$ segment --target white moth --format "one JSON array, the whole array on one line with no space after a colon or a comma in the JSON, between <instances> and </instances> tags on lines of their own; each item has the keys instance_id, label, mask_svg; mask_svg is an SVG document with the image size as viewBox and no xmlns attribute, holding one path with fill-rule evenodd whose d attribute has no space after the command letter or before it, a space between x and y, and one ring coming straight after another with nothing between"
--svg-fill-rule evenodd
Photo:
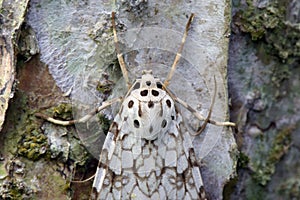
<instances>
[{"instance_id":1,"label":"white moth","mask_svg":"<svg viewBox=\"0 0 300 200\"><path fill-rule=\"evenodd\" d=\"M106 138L100 157L99 163L93 184L91 199L199 199L201 200L206 198L201 175L189 133L181 128L182 117L177 108L175 103L180 103L194 114L200 121L205 119L188 105L172 94L167 88L167 86L176 68L187 34L190 25L194 16L193 13L188 21L182 42L169 75L164 83L152 75L152 71L143 71L142 77L136 80L134 84L130 87L124 60L118 49L118 42L115 25L114 16L112 12L112 20L116 47L121 68L129 90L124 98L121 107L112 124ZM208 122L218 125L234 125L228 121L223 123L211 121L209 117L204 121L203 130Z\"/></svg>"},{"instance_id":2,"label":"white moth","mask_svg":"<svg viewBox=\"0 0 300 200\"><path fill-rule=\"evenodd\" d=\"M116 116L112 124L107 136L103 147L93 185L92 199L130 199L134 197L137 199L205 199L205 195L201 176L191 141L189 135L181 132L180 125L182 118L180 114L177 110L173 99L163 88L162 82L158 79L153 77L151 71L145 71L141 79L137 79L125 97L119 112Z\"/></svg>"},{"instance_id":3,"label":"white moth","mask_svg":"<svg viewBox=\"0 0 300 200\"><path fill-rule=\"evenodd\" d=\"M96 113L117 101L122 101L121 107L118 113L115 117L105 140L101 154L97 171L94 178L93 187L91 194L91 199L174 199L198 199L202 200L206 198L199 166L197 162L190 135L181 125L182 121L182 117L175 104L180 104L190 111L196 117L200 120L204 121L200 132L204 129L207 123L224 126L233 126L236 124L229 122L217 122L210 119L212 106L207 118L202 117L199 113L186 103L171 93L167 87L173 75L180 57L187 34L190 25L194 16L193 13L189 18L180 47L168 76L164 83L153 76L151 71L143 71L142 77L136 80L132 86L129 81L125 64L122 55L119 50L115 22L114 13L112 13L112 20L115 43L119 61L124 78L129 89L125 97L113 99L105 102L93 112L80 119L67 122L60 121L38 114L38 116L57 124L66 125L72 124L78 122L84 122Z\"/></svg>"}]
</instances>

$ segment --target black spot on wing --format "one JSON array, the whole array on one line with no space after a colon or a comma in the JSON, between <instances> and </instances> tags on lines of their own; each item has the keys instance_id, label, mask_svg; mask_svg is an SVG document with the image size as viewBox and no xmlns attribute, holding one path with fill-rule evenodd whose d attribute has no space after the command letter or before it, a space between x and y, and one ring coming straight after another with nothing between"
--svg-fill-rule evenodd
<instances>
[{"instance_id":1,"label":"black spot on wing","mask_svg":"<svg viewBox=\"0 0 300 200\"><path fill-rule=\"evenodd\" d=\"M131 99L128 103L128 108L132 108L134 104L134 103Z\"/></svg>"},{"instance_id":2,"label":"black spot on wing","mask_svg":"<svg viewBox=\"0 0 300 200\"><path fill-rule=\"evenodd\" d=\"M117 139L119 133L118 124L115 122L113 122L110 127L109 131L114 134L114 140L116 140L116 137Z\"/></svg>"},{"instance_id":3,"label":"black spot on wing","mask_svg":"<svg viewBox=\"0 0 300 200\"><path fill-rule=\"evenodd\" d=\"M149 132L152 133L153 131L153 126L151 125L149 129Z\"/></svg>"},{"instance_id":4,"label":"black spot on wing","mask_svg":"<svg viewBox=\"0 0 300 200\"><path fill-rule=\"evenodd\" d=\"M157 82L156 84L157 88L162 89L162 83L161 82Z\"/></svg>"},{"instance_id":5,"label":"black spot on wing","mask_svg":"<svg viewBox=\"0 0 300 200\"><path fill-rule=\"evenodd\" d=\"M156 90L152 90L151 92L153 96L158 96L159 94L160 93Z\"/></svg>"},{"instance_id":6,"label":"black spot on wing","mask_svg":"<svg viewBox=\"0 0 300 200\"><path fill-rule=\"evenodd\" d=\"M140 124L138 120L134 120L133 124L134 122L134 127L137 128L141 127L140 126Z\"/></svg>"},{"instance_id":7,"label":"black spot on wing","mask_svg":"<svg viewBox=\"0 0 300 200\"><path fill-rule=\"evenodd\" d=\"M154 103L151 101L148 102L148 107L151 108L153 108L154 107Z\"/></svg>"},{"instance_id":8,"label":"black spot on wing","mask_svg":"<svg viewBox=\"0 0 300 200\"><path fill-rule=\"evenodd\" d=\"M141 103L139 103L138 112L138 116L141 117L142 115Z\"/></svg>"},{"instance_id":9,"label":"black spot on wing","mask_svg":"<svg viewBox=\"0 0 300 200\"><path fill-rule=\"evenodd\" d=\"M141 96L147 96L148 94L148 90L142 90L140 93Z\"/></svg>"},{"instance_id":10,"label":"black spot on wing","mask_svg":"<svg viewBox=\"0 0 300 200\"><path fill-rule=\"evenodd\" d=\"M161 127L164 128L166 127L167 123L168 122L164 119L162 122Z\"/></svg>"},{"instance_id":11,"label":"black spot on wing","mask_svg":"<svg viewBox=\"0 0 300 200\"><path fill-rule=\"evenodd\" d=\"M172 105L170 100L168 99L167 98L166 103L169 108L171 108L171 104Z\"/></svg>"}]
</instances>

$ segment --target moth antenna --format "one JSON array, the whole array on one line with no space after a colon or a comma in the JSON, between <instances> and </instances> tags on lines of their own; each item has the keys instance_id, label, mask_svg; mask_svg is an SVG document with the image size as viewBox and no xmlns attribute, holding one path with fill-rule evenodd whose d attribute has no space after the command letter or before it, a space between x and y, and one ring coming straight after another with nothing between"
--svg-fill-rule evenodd
<instances>
[{"instance_id":1,"label":"moth antenna","mask_svg":"<svg viewBox=\"0 0 300 200\"><path fill-rule=\"evenodd\" d=\"M131 84L128 77L128 73L126 67L126 66L122 53L120 51L119 47L117 34L116 30L115 17L115 12L112 12L112 22L114 38L114 42L117 54L118 61L120 65L122 73L126 83L128 89L130 89L131 85Z\"/></svg>"},{"instance_id":2,"label":"moth antenna","mask_svg":"<svg viewBox=\"0 0 300 200\"><path fill-rule=\"evenodd\" d=\"M170 84L170 80L171 80L176 70L177 65L181 57L181 54L186 40L189 28L194 17L194 13L193 12L190 16L186 25L184 34L179 48L176 54L175 59L173 63L170 71L165 81L164 80L164 84L166 87Z\"/></svg>"}]
</instances>

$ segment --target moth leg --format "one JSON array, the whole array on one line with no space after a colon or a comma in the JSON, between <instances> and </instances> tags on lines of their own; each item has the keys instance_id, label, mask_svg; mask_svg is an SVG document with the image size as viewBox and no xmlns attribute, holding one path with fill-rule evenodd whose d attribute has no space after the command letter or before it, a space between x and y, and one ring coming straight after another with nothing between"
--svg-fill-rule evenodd
<instances>
[{"instance_id":1,"label":"moth leg","mask_svg":"<svg viewBox=\"0 0 300 200\"><path fill-rule=\"evenodd\" d=\"M198 119L202 121L205 121L206 118L205 118L199 113L184 101L176 97L175 96L174 100L183 106L188 110ZM231 122L220 122L209 119L208 118L208 123L219 126L235 126L235 123Z\"/></svg>"},{"instance_id":2,"label":"moth leg","mask_svg":"<svg viewBox=\"0 0 300 200\"><path fill-rule=\"evenodd\" d=\"M121 69L122 73L126 83L128 89L130 89L131 85L128 77L128 73L127 71L125 62L123 57L120 51L118 43L118 39L116 30L115 17L115 12L112 12L112 22L114 38L115 48L116 48L117 56Z\"/></svg>"},{"instance_id":3,"label":"moth leg","mask_svg":"<svg viewBox=\"0 0 300 200\"><path fill-rule=\"evenodd\" d=\"M173 76L175 71L176 71L176 68L179 61L180 60L182 51L186 40L189 28L194 17L194 13L193 12L190 16L186 25L185 31L182 39L181 44L176 55L175 59L173 63L170 71L165 81L164 80L164 84L166 87L171 83L169 83Z\"/></svg>"},{"instance_id":4,"label":"moth leg","mask_svg":"<svg viewBox=\"0 0 300 200\"><path fill-rule=\"evenodd\" d=\"M207 118L205 118L199 113L189 105L187 103L180 99L176 97L175 96L174 100L179 103L183 106L193 114L198 119L202 121L203 121ZM208 123L219 126L235 126L235 123L231 122L220 122L209 119L208 118Z\"/></svg>"},{"instance_id":5,"label":"moth leg","mask_svg":"<svg viewBox=\"0 0 300 200\"><path fill-rule=\"evenodd\" d=\"M95 109L86 115L79 119L75 120L66 121L54 119L54 118L46 116L45 114L39 113L34 114L38 117L48 121L54 124L65 126L72 125L76 123L83 123L87 121L96 114L102 110L113 104L117 102L122 101L122 98L120 97L118 98L116 98L103 102L101 106Z\"/></svg>"},{"instance_id":6,"label":"moth leg","mask_svg":"<svg viewBox=\"0 0 300 200\"><path fill-rule=\"evenodd\" d=\"M163 86L166 91L175 101L183 106L192 113L195 117L201 121L204 121L204 128L202 125L202 128L197 132L200 132L204 130L206 125L208 123L219 126L236 126L235 123L231 122L220 122L212 120L210 118L215 100L216 94L216 80L214 77L215 85L215 90L211 105L209 111L208 117L206 118L204 117L198 112L194 109L188 104L184 101L177 97L173 94L164 86Z\"/></svg>"},{"instance_id":7,"label":"moth leg","mask_svg":"<svg viewBox=\"0 0 300 200\"><path fill-rule=\"evenodd\" d=\"M212 112L215 101L215 99L217 91L217 85L215 75L214 77L214 83L215 85L214 90L214 94L212 100L211 105L209 109L209 112L206 118L199 131L197 131L196 135L202 134L201 133L206 127L209 122Z\"/></svg>"}]
</instances>

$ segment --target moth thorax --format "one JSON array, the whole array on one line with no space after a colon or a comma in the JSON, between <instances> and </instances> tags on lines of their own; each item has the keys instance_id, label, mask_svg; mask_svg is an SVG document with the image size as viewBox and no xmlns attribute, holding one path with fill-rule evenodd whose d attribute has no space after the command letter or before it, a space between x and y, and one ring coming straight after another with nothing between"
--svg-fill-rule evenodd
<instances>
[{"instance_id":1,"label":"moth thorax","mask_svg":"<svg viewBox=\"0 0 300 200\"><path fill-rule=\"evenodd\" d=\"M132 91L123 102L123 107L121 115L121 119L126 120L126 126L129 126L128 130L131 130L135 136L149 140L153 140L157 138L160 134L165 134L173 120L176 120L176 114L173 100L164 90L156 88L141 88ZM140 95L148 93L146 95Z\"/></svg>"}]
</instances>

